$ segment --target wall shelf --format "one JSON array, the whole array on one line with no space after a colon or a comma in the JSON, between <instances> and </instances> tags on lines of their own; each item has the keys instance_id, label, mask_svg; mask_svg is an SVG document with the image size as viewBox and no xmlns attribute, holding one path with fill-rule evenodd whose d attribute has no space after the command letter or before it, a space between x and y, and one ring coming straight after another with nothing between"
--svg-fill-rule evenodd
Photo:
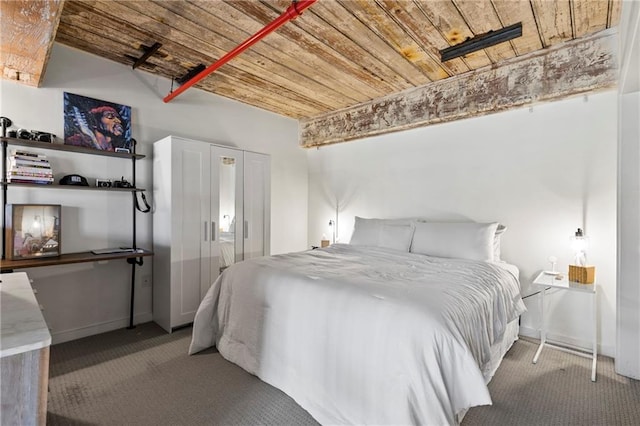
<instances>
[{"instance_id":1,"label":"wall shelf","mask_svg":"<svg viewBox=\"0 0 640 426\"><path fill-rule=\"evenodd\" d=\"M143 192L146 190L142 188L125 188L103 187L82 186L76 185L45 184L14 183L12 182L1 181L0 185L4 186L15 187L26 187L34 189L36 188L41 189L50 189L73 190L107 191L108 192Z\"/></svg>"},{"instance_id":2,"label":"wall shelf","mask_svg":"<svg viewBox=\"0 0 640 426\"><path fill-rule=\"evenodd\" d=\"M111 192L144 193L145 189L136 187L136 161L146 157L135 153L135 143L132 145L132 153L114 152L57 143L51 143L7 137L3 135L0 139L0 143L2 147L2 175L0 175L0 187L3 195L2 222L3 227L2 238L2 260L0 264L0 272L10 272L16 269L39 267L120 259L126 259L131 266L131 287L129 328L133 328L135 285L135 267L143 264L143 257L152 256L152 251L138 248L136 242L136 199L132 204L132 236L131 247L135 248L136 252L121 252L97 255L90 252L65 253L58 256L14 260L6 259L6 206L8 202L8 189L19 187L31 190L38 189L52 189L78 191L76 190ZM33 149L51 150L132 160L132 188L120 188L51 184L36 184L8 182L5 178L7 171L8 145L25 147Z\"/></svg>"},{"instance_id":3,"label":"wall shelf","mask_svg":"<svg viewBox=\"0 0 640 426\"><path fill-rule=\"evenodd\" d=\"M23 146L32 148L52 150L72 152L93 155L114 157L128 159L134 158L137 159L141 159L145 157L144 155L132 153L124 153L100 150L96 149L56 143L50 143L7 137L1 137L0 141L15 146Z\"/></svg>"}]
</instances>

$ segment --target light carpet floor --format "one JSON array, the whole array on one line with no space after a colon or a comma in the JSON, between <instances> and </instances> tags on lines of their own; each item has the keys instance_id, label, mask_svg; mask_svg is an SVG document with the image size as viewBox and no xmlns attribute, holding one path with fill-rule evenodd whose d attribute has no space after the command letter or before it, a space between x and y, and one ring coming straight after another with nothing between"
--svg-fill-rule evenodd
<instances>
[{"instance_id":1,"label":"light carpet floor","mask_svg":"<svg viewBox=\"0 0 640 426\"><path fill-rule=\"evenodd\" d=\"M224 359L213 348L192 356L187 356L191 327L168 334L152 322L129 330L124 329L52 346L51 355L47 424L54 425L316 425L314 419L288 396ZM493 400L493 406L471 408L462 425L640 425L640 382L616 375L611 358L599 357L597 383L590 382L590 360L550 349L545 349L537 365L530 363L538 345L533 341L521 339L510 350L489 386Z\"/></svg>"}]
</instances>

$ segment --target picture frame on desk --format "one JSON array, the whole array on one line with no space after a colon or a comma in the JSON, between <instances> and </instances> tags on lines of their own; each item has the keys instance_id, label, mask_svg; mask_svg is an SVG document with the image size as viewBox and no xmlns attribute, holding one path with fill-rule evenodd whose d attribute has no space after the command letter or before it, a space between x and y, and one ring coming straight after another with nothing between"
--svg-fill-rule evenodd
<instances>
[{"instance_id":1,"label":"picture frame on desk","mask_svg":"<svg viewBox=\"0 0 640 426\"><path fill-rule=\"evenodd\" d=\"M6 204L6 225L5 229L6 257L10 260L30 259L61 256L61 205L51 204Z\"/></svg>"}]
</instances>

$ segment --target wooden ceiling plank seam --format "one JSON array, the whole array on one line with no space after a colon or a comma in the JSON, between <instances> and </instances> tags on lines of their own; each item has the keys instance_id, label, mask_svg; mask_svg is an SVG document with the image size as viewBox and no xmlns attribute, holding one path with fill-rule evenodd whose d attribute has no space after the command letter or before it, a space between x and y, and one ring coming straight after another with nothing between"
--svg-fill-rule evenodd
<instances>
[{"instance_id":1,"label":"wooden ceiling plank seam","mask_svg":"<svg viewBox=\"0 0 640 426\"><path fill-rule=\"evenodd\" d=\"M469 29L474 37L478 35L483 33L483 31L477 31L470 25L469 20L467 20L465 16L462 12L458 4L455 0L451 0L452 3L454 7L465 23L465 24ZM495 63L494 59L491 55L488 49L483 49L486 55L491 63ZM463 55L462 58L464 61L466 55Z\"/></svg>"},{"instance_id":2,"label":"wooden ceiling plank seam","mask_svg":"<svg viewBox=\"0 0 640 426\"><path fill-rule=\"evenodd\" d=\"M543 34L543 29L541 26L540 20L536 12L536 5L534 4L534 0L529 0L530 7L535 20L536 26L542 47L544 49L548 47L549 47L545 38Z\"/></svg>"},{"instance_id":3,"label":"wooden ceiling plank seam","mask_svg":"<svg viewBox=\"0 0 640 426\"><path fill-rule=\"evenodd\" d=\"M403 60L398 60L398 53L372 31L366 31L368 27L364 25L349 11L337 2L325 2L319 1L309 11L317 16L336 31L341 33L352 43L358 46L368 55L379 60L383 67L391 71L391 75L395 75L406 82L399 88L406 89L415 85L428 82L427 78L412 65Z\"/></svg>"},{"instance_id":4,"label":"wooden ceiling plank seam","mask_svg":"<svg viewBox=\"0 0 640 426\"><path fill-rule=\"evenodd\" d=\"M576 27L577 23L576 22L576 13L575 9L576 1L572 0L568 0L569 4L570 23L571 25L571 38L575 40L577 34Z\"/></svg>"},{"instance_id":5,"label":"wooden ceiling plank seam","mask_svg":"<svg viewBox=\"0 0 640 426\"><path fill-rule=\"evenodd\" d=\"M141 40L151 40L156 38L151 35L147 35L140 27L132 28L128 31L123 31L122 27L129 24L118 20L113 20L100 15L93 14L90 10L84 9L80 6L75 8L69 6L61 20L65 24L60 31L76 39L86 38L94 42L87 47L100 46L99 40L110 44L112 51L120 52L115 56L116 62L128 66L132 65L126 55L132 55L137 51L137 46ZM148 62L158 69L171 69L171 73L162 76L170 79L183 72L186 62L195 65L195 61L185 59L181 62L177 62L175 57L159 51L157 56L150 57ZM188 48L183 51L188 53ZM153 74L159 74L156 70Z\"/></svg>"},{"instance_id":6,"label":"wooden ceiling plank seam","mask_svg":"<svg viewBox=\"0 0 640 426\"><path fill-rule=\"evenodd\" d=\"M407 40L407 34L399 31L393 20L391 24L383 25L379 17L381 13L386 14L379 7L378 3L367 0L347 0L348 6L344 4L344 0L335 0L346 10L347 10L365 27L374 34L396 53L398 60L405 61L419 72L423 74L430 82L439 79L439 76L433 74L433 66L440 68L439 64L432 64L428 66L420 65L415 61L410 60L402 46L407 44L399 41L399 39ZM409 49L414 52L412 56L418 60L418 50L427 55L418 44ZM426 60L431 62L431 58L427 56Z\"/></svg>"},{"instance_id":7,"label":"wooden ceiling plank seam","mask_svg":"<svg viewBox=\"0 0 640 426\"><path fill-rule=\"evenodd\" d=\"M374 90L379 96L392 90L398 90L394 83L381 77L379 73L374 72L376 66L372 67L365 64L357 63L353 62L353 55L341 49L336 49L336 43L332 43L329 39L323 36L323 32L318 31L318 26L314 24L314 20L320 19L311 14L304 20L294 20L290 26L278 29L282 34L286 34L288 38L301 42L293 28L306 35L311 41L309 45L321 45L328 51L332 51L336 61L335 65L343 68L359 80L369 86L369 93ZM243 10L247 10L245 6L253 2L233 2L234 6L243 5ZM269 4L261 2L275 12L276 9ZM321 48L320 52L325 55L325 49Z\"/></svg>"},{"instance_id":8,"label":"wooden ceiling plank seam","mask_svg":"<svg viewBox=\"0 0 640 426\"><path fill-rule=\"evenodd\" d=\"M190 61L196 64L200 62L200 61L203 57L205 58L209 57L204 53L199 51L199 59ZM163 41L166 46L170 46L172 42L172 39L160 39L160 41ZM119 19L118 22L126 22L126 19ZM176 75L173 75L169 76L164 76L168 78L176 77ZM235 65L230 65L231 69L231 70L235 69ZM180 50L184 50L184 47L181 46ZM114 13L113 7L111 10L112 14ZM329 109L325 107L321 109L324 110ZM137 25L136 28L138 28ZM199 44L194 44L197 45Z\"/></svg>"},{"instance_id":9,"label":"wooden ceiling plank seam","mask_svg":"<svg viewBox=\"0 0 640 426\"><path fill-rule=\"evenodd\" d=\"M566 0L557 0L553 1L543 0L531 0L535 6L534 10L541 28L545 46L547 47L573 39L572 38L570 9L570 3Z\"/></svg>"},{"instance_id":10,"label":"wooden ceiling plank seam","mask_svg":"<svg viewBox=\"0 0 640 426\"><path fill-rule=\"evenodd\" d=\"M436 63L439 63L442 68L450 77L468 71L469 67L459 58L442 63L439 48L446 48L448 44L439 31L434 26L432 22L420 11L420 15L410 15L404 8L401 2L397 2L397 0L374 0L381 9L385 10L388 16L393 20L432 57ZM422 19L420 23L418 21L421 15ZM402 18L398 17L402 13Z\"/></svg>"},{"instance_id":11,"label":"wooden ceiling plank seam","mask_svg":"<svg viewBox=\"0 0 640 426\"><path fill-rule=\"evenodd\" d=\"M310 62L308 66L313 67L316 73L321 72L327 77L323 80L317 80L321 84L333 88L341 93L351 93L352 99L371 99L372 90L376 93L383 93L379 87L380 80L374 78L343 56L295 24L301 20L297 19L280 28L262 42L266 46L287 53L290 49L286 48L286 44L295 44L303 54L298 57ZM234 1L229 8L252 19L257 23L267 22L278 16L278 11L267 4L255 1L249 2ZM208 0L196 4L204 4L217 8L222 2L216 3L214 7ZM311 16L306 13L305 18ZM331 70L329 75L327 68Z\"/></svg>"},{"instance_id":12,"label":"wooden ceiling plank seam","mask_svg":"<svg viewBox=\"0 0 640 426\"><path fill-rule=\"evenodd\" d=\"M456 40L460 37L460 41L464 41L467 37L472 38L474 35L473 31L469 28L451 0L431 2L427 1L419 1L414 0L414 3L433 24L438 19L438 25L435 25L447 43L447 47L460 43ZM492 63L484 50L479 50L460 57L470 69L479 69Z\"/></svg>"},{"instance_id":13,"label":"wooden ceiling plank seam","mask_svg":"<svg viewBox=\"0 0 640 426\"><path fill-rule=\"evenodd\" d=\"M239 93L233 90L238 86L239 82L236 78L221 74L219 79L215 83L202 81L198 83L197 87L208 92L231 100L238 101L260 108L265 109L265 104L270 106L275 110L278 106L282 111L282 103L279 97L273 97L261 92L259 96L253 97L246 96L246 92ZM89 43L84 39L80 39L70 36L65 33L60 33L58 37L60 43L69 45L82 46L86 49L95 49L95 44ZM162 74L157 72L157 69L164 68L163 72L174 72L178 67L166 67L170 63L166 62L152 69L145 69L146 63L137 69L163 78L167 78ZM281 114L289 116L296 115L298 119L306 117L304 116L295 112L303 110L307 105L296 105L298 102L291 102L293 107L290 112ZM118 63L121 56L113 54L109 49L99 51L101 57L111 60ZM129 70L132 72L138 72L134 70Z\"/></svg>"},{"instance_id":14,"label":"wooden ceiling plank seam","mask_svg":"<svg viewBox=\"0 0 640 426\"><path fill-rule=\"evenodd\" d=\"M135 27L125 21L110 19L102 14L94 14L90 9L80 6L76 2L75 6L68 5L62 18L64 25L62 29L70 33L80 29L89 35L94 34L98 37L104 37L111 42L120 44L123 48L114 50L131 49L138 50L140 45L156 43L158 38L140 27ZM171 61L172 56L163 51L162 46L148 61L152 62L156 61L156 66L168 62L177 67L174 73L166 76L167 78L174 77L183 72L184 68L197 65L197 61L188 61L188 63L175 63ZM117 62L131 67L131 61L123 54ZM185 47L184 51L188 53L190 49ZM81 38L82 34L77 35Z\"/></svg>"},{"instance_id":15,"label":"wooden ceiling plank seam","mask_svg":"<svg viewBox=\"0 0 640 426\"><path fill-rule=\"evenodd\" d=\"M301 121L300 130L300 142L303 147L318 147L324 145L465 118L488 114L509 109L612 88L617 85L616 31L606 30L587 37L561 44L507 61L500 67L490 66L461 75L385 97L365 104Z\"/></svg>"},{"instance_id":16,"label":"wooden ceiling plank seam","mask_svg":"<svg viewBox=\"0 0 640 426\"><path fill-rule=\"evenodd\" d=\"M610 2L606 0L572 0L572 9L575 31L574 38L577 38L606 29Z\"/></svg>"},{"instance_id":17,"label":"wooden ceiling plank seam","mask_svg":"<svg viewBox=\"0 0 640 426\"><path fill-rule=\"evenodd\" d=\"M527 1L523 7L523 2L515 2L512 0L490 0L498 16L504 27L518 22L522 22L522 37L510 40L517 57L543 48L543 44L538 24L534 15L531 3Z\"/></svg>"},{"instance_id":18,"label":"wooden ceiling plank seam","mask_svg":"<svg viewBox=\"0 0 640 426\"><path fill-rule=\"evenodd\" d=\"M492 2L480 2L476 0L452 0L453 4L462 18L475 36L504 28L497 14L494 6ZM491 62L495 64L503 60L515 57L516 53L510 41L505 43L501 43L484 49ZM474 16L474 20L469 18Z\"/></svg>"},{"instance_id":19,"label":"wooden ceiling plank seam","mask_svg":"<svg viewBox=\"0 0 640 426\"><path fill-rule=\"evenodd\" d=\"M173 40L176 33L180 33L185 43L191 46L193 50L200 52L205 57L209 57L212 51L205 51L205 47L210 49L221 55L226 53L223 49L197 37L158 20L146 13L149 12L150 6L149 2L136 1L123 3L115 2L106 4L100 1L96 1L93 6L97 9L101 7L103 12L111 15L115 15L117 18L126 22L132 15L131 10L135 11L147 18L146 26L151 24L155 27L154 32L166 34L166 38L159 40L160 42ZM266 70L258 64L255 64L247 59L247 55L241 55L233 60L233 65L238 69L248 72L256 72L259 74L267 74L280 86L291 90L295 93L306 93L308 98L312 99L316 102L321 102L319 98L325 98L322 102L326 107L322 109L331 109L331 105L326 103L326 96L322 93L317 93L297 80L295 81L283 77L267 68ZM265 58L264 64L272 64L277 67L280 66L272 61ZM208 77L206 78L215 78L215 74ZM177 21L175 16L173 21Z\"/></svg>"},{"instance_id":20,"label":"wooden ceiling plank seam","mask_svg":"<svg viewBox=\"0 0 640 426\"><path fill-rule=\"evenodd\" d=\"M343 82L346 76L342 77L327 74L325 70L330 65L324 59L309 52L296 45L298 49L293 51L283 45L293 43L280 35L280 28L251 48L267 57L267 50L273 51L273 58L279 60L283 66L289 68L293 71L303 73L327 90L336 92L348 99L350 103L359 102L369 97L353 88L353 79ZM243 31L245 37L249 37L259 30L263 24L251 16L236 8L232 8L239 14L243 15L253 23L252 30L256 27L254 32L241 30L240 27L244 28L244 25L237 25L239 31ZM223 19L213 15L209 9L205 9L202 5L210 5L212 2L196 2L192 4L208 16L221 21ZM222 7L228 3L218 2L214 6L223 13ZM301 69L295 69L288 65L294 59ZM326 81L333 81L332 85L325 84ZM231 25L231 21L226 23Z\"/></svg>"},{"instance_id":21,"label":"wooden ceiling plank seam","mask_svg":"<svg viewBox=\"0 0 640 426\"><path fill-rule=\"evenodd\" d=\"M374 33L392 49L395 51L399 59L407 62L420 72L430 81L435 81L443 78L440 63L431 58L424 49L410 38L407 33L393 29L394 20L392 25L384 25L379 18L380 14L387 14L381 9L378 4L369 0L346 0L349 3L348 9L343 0L337 0L344 8L349 10L352 15L372 32ZM415 44L412 46L405 43L408 37ZM387 17L385 24L390 22Z\"/></svg>"},{"instance_id":22,"label":"wooden ceiling plank seam","mask_svg":"<svg viewBox=\"0 0 640 426\"><path fill-rule=\"evenodd\" d=\"M86 37L87 33L76 34L68 28L61 30L57 35L56 42L63 45L69 46L76 49L80 46L84 49L95 48L95 44L92 42L92 37ZM158 69L163 69L163 72L170 72L176 69L176 65L165 62L160 65L149 62L141 65L137 70L141 70L159 76ZM95 51L99 53L95 55L123 65L120 61L119 55L115 54L111 50L103 48ZM105 46L109 46L113 41L105 37Z\"/></svg>"},{"instance_id":23,"label":"wooden ceiling plank seam","mask_svg":"<svg viewBox=\"0 0 640 426\"><path fill-rule=\"evenodd\" d=\"M62 30L74 32L80 27L88 37L96 28L100 28L100 33L95 35L96 39L94 45L99 45L99 41L104 38L107 41L111 41L129 49L128 53L132 53L135 48L133 44L138 44L139 38L133 37L129 37L127 31L123 31L119 27L125 24L120 20L114 20L108 19L102 16L90 15L92 22L88 22L85 26L79 21L80 16L76 19L68 13L62 18L66 22L67 20L72 24ZM190 50L186 48L179 51L180 53L176 55L171 55L166 58L162 59L155 57L150 58L152 63L157 66L166 63L172 63L172 59L180 59L182 54L188 54ZM175 76L184 69L184 62L194 63L198 61L191 58L184 57L181 62L176 64L179 71L174 73L162 76L170 79ZM271 87L269 91L263 90L263 92L256 93L255 97L258 98L274 91L282 91L288 94L290 93L279 87ZM117 56L118 62L124 65L130 65L124 54ZM312 109L303 109L310 113L329 110L325 106ZM111 31L119 35L116 41L105 36ZM254 82L256 88L263 88L269 82L263 81L260 83ZM312 104L313 100L305 98L304 103L308 104ZM221 70L220 75L226 75L225 70ZM300 108L302 104L298 99L296 102ZM136 30L144 34L141 28L137 27ZM248 74L241 71L237 71L238 74ZM170 46L172 42L163 40ZM292 94L292 99L300 95ZM101 24L99 26L93 25L97 23ZM268 86L274 86L270 82ZM277 110L283 111L282 107ZM69 7L69 11L74 10ZM124 41L129 41L125 45Z\"/></svg>"},{"instance_id":24,"label":"wooden ceiling plank seam","mask_svg":"<svg viewBox=\"0 0 640 426\"><path fill-rule=\"evenodd\" d=\"M451 76L456 74L447 63L442 63L439 52L429 44L426 44L415 36L414 32L408 29L403 22L400 22L397 17L382 5L379 0L374 0L374 2L379 9L386 15L388 19L394 22L398 28L410 38L424 53L436 67L439 71L439 75L432 81L437 81ZM362 0L368 2L371 0Z\"/></svg>"},{"instance_id":25,"label":"wooden ceiling plank seam","mask_svg":"<svg viewBox=\"0 0 640 426\"><path fill-rule=\"evenodd\" d=\"M509 25L510 24L505 24L505 22L501 17L498 11L498 9L496 5L495 0L488 0L490 3L498 20L500 24L500 27L503 28ZM521 54L519 54L517 46L513 39L508 41L508 42L513 50L514 54L514 56L518 56ZM518 22L522 22L523 27L527 24L521 20ZM523 36L525 36L524 27L523 29Z\"/></svg>"},{"instance_id":26,"label":"wooden ceiling plank seam","mask_svg":"<svg viewBox=\"0 0 640 426\"><path fill-rule=\"evenodd\" d=\"M75 40L81 40L83 45L88 48L92 46L102 57L107 51L109 54L109 58L122 65L130 67L130 61L125 58L127 54L133 56L137 51L133 45L136 41L134 37L130 37L123 35L115 40L108 31L104 31L107 27L103 27L99 30L87 23L82 23L80 19L67 15L63 17L63 23L68 24L61 27L56 41L62 42L63 36ZM183 63L174 57L169 57L162 59L155 57L150 57L148 61L143 64L149 66L145 71L164 76L159 70L169 73L165 75L175 75L183 69ZM96 44L99 40L102 44Z\"/></svg>"},{"instance_id":27,"label":"wooden ceiling plank seam","mask_svg":"<svg viewBox=\"0 0 640 426\"><path fill-rule=\"evenodd\" d=\"M247 70L255 68L257 73L269 73L272 79L277 79L280 86L303 93L307 92L308 97L324 104L330 108L342 107L346 104L344 99L339 93L329 90L324 90L314 81L294 70L288 69L281 64L257 52L253 49L248 49L241 55L234 58L233 62L238 68ZM200 34L208 38L200 41L210 46L214 46L211 41L216 40L215 48L219 50L220 57L236 47L244 40L236 41L230 39L223 34L206 29L204 30L189 19L175 13L165 7L169 2L156 3L151 1L143 2L127 2L127 7L137 11L156 21L160 22L155 15L156 14L163 20L162 24L195 38ZM173 22L167 23L168 19L163 18L162 12L172 14ZM229 46L218 46L219 42L223 42ZM190 4L185 2L180 2L181 6Z\"/></svg>"},{"instance_id":28,"label":"wooden ceiling plank seam","mask_svg":"<svg viewBox=\"0 0 640 426\"><path fill-rule=\"evenodd\" d=\"M414 18L420 16L427 23L426 42L434 46L437 50L437 57L441 58L440 50L451 46L449 41L438 27L429 14L425 12L421 5L409 1L405 2L397 0L377 0L383 2L393 8L392 10L403 11L403 13ZM446 65L451 69L455 71L454 75L466 72L472 69L462 56L448 61L446 61ZM420 34L420 29L412 28L413 34ZM464 40L461 36L460 41Z\"/></svg>"},{"instance_id":29,"label":"wooden ceiling plank seam","mask_svg":"<svg viewBox=\"0 0 640 426\"><path fill-rule=\"evenodd\" d=\"M311 8L307 11L309 15L306 20L294 21L294 25L300 26L325 44L341 54L351 62L356 58L362 69L391 88L391 91L399 91L411 86L409 82L402 76L395 72L381 59L371 54L340 31L336 30L332 31L327 28L334 28ZM276 5L285 4L288 0L273 0Z\"/></svg>"}]
</instances>

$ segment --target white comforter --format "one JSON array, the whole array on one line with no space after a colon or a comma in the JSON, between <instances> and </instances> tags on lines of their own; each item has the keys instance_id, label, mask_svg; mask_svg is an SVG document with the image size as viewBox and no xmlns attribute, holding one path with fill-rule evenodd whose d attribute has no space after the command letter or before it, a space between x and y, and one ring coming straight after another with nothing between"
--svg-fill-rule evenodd
<instances>
[{"instance_id":1,"label":"white comforter","mask_svg":"<svg viewBox=\"0 0 640 426\"><path fill-rule=\"evenodd\" d=\"M288 394L322 424L412 424L435 425L456 423L457 415L469 407L492 403L485 382L492 344L500 340L507 324L524 311L517 278L500 265L481 262L430 257L378 248L335 244L329 248L249 260L231 266L218 278L201 303L195 318L190 354L215 345L222 356Z\"/></svg>"}]
</instances>

